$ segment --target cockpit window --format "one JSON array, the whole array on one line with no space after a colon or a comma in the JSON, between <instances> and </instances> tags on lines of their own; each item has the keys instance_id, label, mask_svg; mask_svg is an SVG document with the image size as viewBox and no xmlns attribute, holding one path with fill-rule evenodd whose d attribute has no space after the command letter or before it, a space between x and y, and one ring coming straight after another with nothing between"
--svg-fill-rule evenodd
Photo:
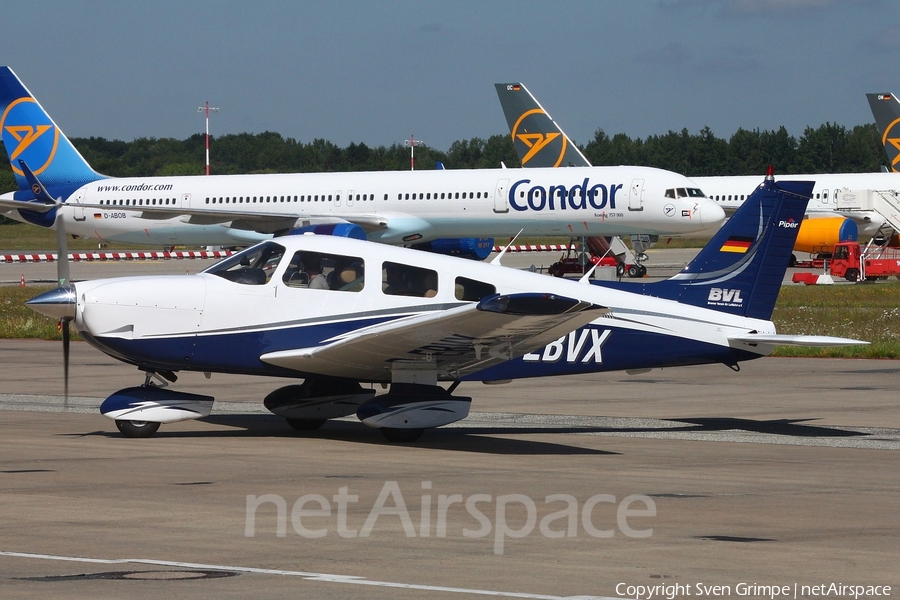
<instances>
[{"instance_id":1,"label":"cockpit window","mask_svg":"<svg viewBox=\"0 0 900 600\"><path fill-rule=\"evenodd\" d=\"M358 292L362 290L365 284L364 261L358 257L306 251L298 251L292 257L282 277L283 282L289 287L342 291Z\"/></svg>"},{"instance_id":2,"label":"cockpit window","mask_svg":"<svg viewBox=\"0 0 900 600\"><path fill-rule=\"evenodd\" d=\"M264 242L240 252L210 267L202 272L214 274L236 283L247 285L262 285L267 284L285 253L285 248L279 244L272 242Z\"/></svg>"},{"instance_id":3,"label":"cockpit window","mask_svg":"<svg viewBox=\"0 0 900 600\"><path fill-rule=\"evenodd\" d=\"M665 191L665 198L704 198L706 197L700 188L670 188Z\"/></svg>"}]
</instances>

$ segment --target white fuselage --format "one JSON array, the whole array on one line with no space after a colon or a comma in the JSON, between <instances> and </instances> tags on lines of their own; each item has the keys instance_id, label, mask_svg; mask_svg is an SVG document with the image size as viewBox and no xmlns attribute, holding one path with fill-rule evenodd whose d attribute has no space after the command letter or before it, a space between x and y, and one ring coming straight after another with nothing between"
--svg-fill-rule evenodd
<instances>
[{"instance_id":1,"label":"white fuselage","mask_svg":"<svg viewBox=\"0 0 900 600\"><path fill-rule=\"evenodd\" d=\"M683 343L704 344L730 353L729 335L751 332L774 333L773 323L630 292L559 279L503 267L342 238L310 236L285 236L273 242L283 247L287 258L299 250L346 257L356 263L364 275L351 291L312 288L309 284L292 287L287 271L291 266L286 258L271 268L266 280L250 284L230 280L211 273L171 277L135 277L75 283L78 304L75 327L106 352L139 364L201 370L266 373L258 358L264 352L314 347L352 334L376 323L425 312L439 312L471 302L461 292L461 286L483 281L501 294L540 293L570 297L611 309L588 326L596 331L567 341L569 347L554 359L552 347L525 356L514 377L524 377L647 366L646 348L629 342L631 332L649 334L668 339L676 346ZM388 262L436 272L434 294L423 296L390 295L382 276ZM365 381L390 381L390 371L381 364L361 366L347 374ZM761 344L745 348L757 355L767 355L773 347Z\"/></svg>"},{"instance_id":2,"label":"white fuselage","mask_svg":"<svg viewBox=\"0 0 900 600\"><path fill-rule=\"evenodd\" d=\"M815 181L813 196L810 201L805 214L812 218L842 216L851 218L858 223L860 237L872 237L884 223L884 218L876 212L870 210L860 211L838 211L838 192L853 190L900 190L900 173L878 173L805 174L801 175L782 175L777 178L781 181ZM759 177L755 176L711 176L691 178L702 190L706 196L730 213L738 208L753 191L759 183Z\"/></svg>"},{"instance_id":3,"label":"white fuselage","mask_svg":"<svg viewBox=\"0 0 900 600\"><path fill-rule=\"evenodd\" d=\"M640 167L597 167L581 169L503 169L385 172L195 176L102 179L83 186L70 195L61 209L68 233L85 238L143 244L245 245L296 226L334 222L361 224L369 239L392 244L411 244L439 238L513 236L523 229L523 235L552 235L687 234L720 225L725 214L714 202L702 197L672 197L672 190L698 187L691 180L669 171ZM22 220L16 210L9 216Z\"/></svg>"}]
</instances>

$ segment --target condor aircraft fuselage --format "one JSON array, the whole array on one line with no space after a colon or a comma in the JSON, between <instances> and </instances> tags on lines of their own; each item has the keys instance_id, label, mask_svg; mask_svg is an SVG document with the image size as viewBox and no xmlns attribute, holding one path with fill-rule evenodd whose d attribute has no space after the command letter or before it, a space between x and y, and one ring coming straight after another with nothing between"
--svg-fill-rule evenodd
<instances>
[{"instance_id":1,"label":"condor aircraft fuselage","mask_svg":"<svg viewBox=\"0 0 900 600\"><path fill-rule=\"evenodd\" d=\"M137 244L243 245L308 225L358 224L367 239L393 244L415 244L441 238L471 238L515 235L521 230L527 235L612 235L625 232L656 234L685 234L720 225L725 213L684 176L659 169L627 166L599 167L569 173L551 169L500 169L470 170L108 178L94 171L9 68L0 66L0 131L19 190L0 196L0 209L10 218L52 228L62 219L66 232L80 237Z\"/></svg>"}]
</instances>

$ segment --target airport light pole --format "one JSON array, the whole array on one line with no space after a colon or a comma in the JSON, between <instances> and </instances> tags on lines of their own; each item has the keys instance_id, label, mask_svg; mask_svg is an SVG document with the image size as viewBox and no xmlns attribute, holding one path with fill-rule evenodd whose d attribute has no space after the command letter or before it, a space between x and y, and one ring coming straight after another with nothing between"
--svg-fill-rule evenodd
<instances>
[{"instance_id":1,"label":"airport light pole","mask_svg":"<svg viewBox=\"0 0 900 600\"><path fill-rule=\"evenodd\" d=\"M423 146L425 143L421 140L415 140L412 133L410 139L404 142L406 146L410 147L411 155L411 170L414 170L415 161L414 160L414 148L417 146Z\"/></svg>"},{"instance_id":2,"label":"airport light pole","mask_svg":"<svg viewBox=\"0 0 900 600\"><path fill-rule=\"evenodd\" d=\"M205 112L206 128L206 137L205 141L206 155L206 175L210 175L209 145L209 115L210 111L214 112L218 112L220 108L210 108L207 100L204 106L198 107L198 112Z\"/></svg>"}]
</instances>

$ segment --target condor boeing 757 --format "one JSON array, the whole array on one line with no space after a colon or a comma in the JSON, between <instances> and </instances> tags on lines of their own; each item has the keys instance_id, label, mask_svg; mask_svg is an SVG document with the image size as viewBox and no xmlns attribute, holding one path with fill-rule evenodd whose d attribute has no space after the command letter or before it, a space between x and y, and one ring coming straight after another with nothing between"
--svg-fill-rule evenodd
<instances>
[{"instance_id":1,"label":"condor boeing 757","mask_svg":"<svg viewBox=\"0 0 900 600\"><path fill-rule=\"evenodd\" d=\"M9 67L0 67L0 103L2 136L19 189L0 197L0 210L14 219L52 228L62 219L67 233L80 237L136 244L244 245L306 226L341 225L354 236L396 245L412 245L439 239L516 235L521 229L525 235L615 235L621 233L686 234L721 224L725 212L705 196L691 180L673 172L643 167L600 167L570 172L551 169L508 170L500 169L424 171L108 178L93 171Z\"/></svg>"},{"instance_id":2,"label":"condor boeing 757","mask_svg":"<svg viewBox=\"0 0 900 600\"><path fill-rule=\"evenodd\" d=\"M896 206L896 193L900 188L900 177L895 173L835 173L827 174L783 175L781 181L815 180L815 185L794 250L812 253L829 252L835 243L858 231L858 235L870 237L883 232L887 222L883 214L859 203L863 196L859 191L876 190L878 206ZM590 167L589 162L523 84L519 83L494 84L523 167L530 165L537 167L564 166ZM712 199L729 213L737 209L755 188L758 176L700 176L691 178ZM892 150L886 137L885 146L890 156Z\"/></svg>"}]
</instances>

